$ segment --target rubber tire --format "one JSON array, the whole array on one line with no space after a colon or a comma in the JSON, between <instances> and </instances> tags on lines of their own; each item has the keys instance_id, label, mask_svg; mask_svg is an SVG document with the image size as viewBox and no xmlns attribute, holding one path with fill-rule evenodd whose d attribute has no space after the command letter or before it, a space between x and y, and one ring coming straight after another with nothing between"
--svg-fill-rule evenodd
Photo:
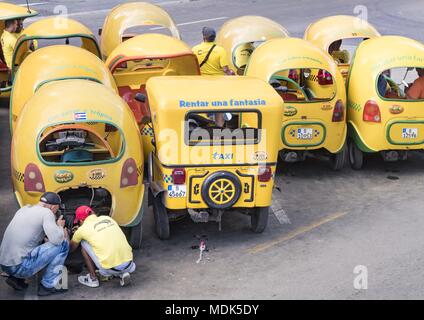
<instances>
[{"instance_id":1,"label":"rubber tire","mask_svg":"<svg viewBox=\"0 0 424 320\"><path fill-rule=\"evenodd\" d=\"M239 200L241 193L241 185L240 181L237 176L232 173L224 171L219 171L212 174L206 178L202 186L201 190L201 194L204 201L208 206L209 208L216 209L226 209L230 208ZM215 203L209 196L209 189L212 183L216 180L221 178L224 178L232 181L235 187L235 194L232 200L228 203L223 205L219 205Z\"/></svg>"},{"instance_id":2,"label":"rubber tire","mask_svg":"<svg viewBox=\"0 0 424 320\"><path fill-rule=\"evenodd\" d=\"M155 223L155 231L159 239L164 240L166 240L170 238L170 230L169 219L166 207L163 205L162 201L162 197L163 196L159 195L155 198L151 190L149 190L150 196L152 197L153 201L153 212Z\"/></svg>"},{"instance_id":3,"label":"rubber tire","mask_svg":"<svg viewBox=\"0 0 424 320\"><path fill-rule=\"evenodd\" d=\"M141 222L135 226L132 227L128 227L128 241L132 248L135 249L139 249L141 248L142 236L143 232L142 231L142 224Z\"/></svg>"},{"instance_id":4,"label":"rubber tire","mask_svg":"<svg viewBox=\"0 0 424 320\"><path fill-rule=\"evenodd\" d=\"M268 224L269 212L269 207L256 207L251 213L251 231L255 233L263 233L266 228Z\"/></svg>"},{"instance_id":5,"label":"rubber tire","mask_svg":"<svg viewBox=\"0 0 424 320\"><path fill-rule=\"evenodd\" d=\"M332 156L332 169L335 171L339 171L344 168L344 167L346 163L346 159L348 155L348 149L346 144L345 144L340 152Z\"/></svg>"},{"instance_id":6,"label":"rubber tire","mask_svg":"<svg viewBox=\"0 0 424 320\"><path fill-rule=\"evenodd\" d=\"M362 151L357 147L356 143L352 140L350 140L348 146L349 153L348 151L350 166L351 164L352 169L356 170L360 170L363 166L364 159L364 155Z\"/></svg>"}]
</instances>

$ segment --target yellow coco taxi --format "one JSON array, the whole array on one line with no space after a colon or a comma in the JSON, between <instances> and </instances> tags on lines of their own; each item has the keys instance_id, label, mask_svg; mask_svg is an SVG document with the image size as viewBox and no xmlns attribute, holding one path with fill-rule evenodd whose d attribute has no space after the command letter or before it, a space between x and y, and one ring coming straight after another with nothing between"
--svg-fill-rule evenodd
<instances>
[{"instance_id":1,"label":"yellow coco taxi","mask_svg":"<svg viewBox=\"0 0 424 320\"><path fill-rule=\"evenodd\" d=\"M345 80L347 79L350 65L356 49L357 47L363 40L378 37L380 36L379 32L367 21L359 17L343 15L336 15L323 18L309 25L304 35L304 39L312 42L319 47L330 54L338 64L340 70Z\"/></svg>"},{"instance_id":2,"label":"yellow coco taxi","mask_svg":"<svg viewBox=\"0 0 424 320\"><path fill-rule=\"evenodd\" d=\"M116 85L109 71L101 59L88 51L81 48L64 45L57 45L38 49L23 62L16 75L10 101L10 125L12 134L15 130L17 121L24 107L28 101L35 93L39 88L48 83L70 79L79 79L97 82L102 84L110 88L117 93Z\"/></svg>"},{"instance_id":3,"label":"yellow coco taxi","mask_svg":"<svg viewBox=\"0 0 424 320\"><path fill-rule=\"evenodd\" d=\"M153 4L145 2L133 2L119 5L112 9L112 10L106 18L102 27L99 31L99 35L101 36L101 50L103 59L106 60L115 48L121 43L133 37L141 32L140 29L146 28L151 29L166 29L170 34L172 36L178 39L182 39L175 23L169 14L162 8Z\"/></svg>"},{"instance_id":4,"label":"yellow coco taxi","mask_svg":"<svg viewBox=\"0 0 424 320\"><path fill-rule=\"evenodd\" d=\"M20 206L37 203L41 194L46 191L56 192L61 196L64 216L72 215L79 205L90 205L99 215L111 215L121 226L129 229L129 237L133 247L139 247L142 233L141 220L144 212L143 201L145 188L143 184L143 154L140 134L132 113L125 103L113 90L99 83L79 79L48 83L41 87L27 103L16 125L16 131L12 139L11 159L12 177L15 196Z\"/></svg>"},{"instance_id":5,"label":"yellow coco taxi","mask_svg":"<svg viewBox=\"0 0 424 320\"><path fill-rule=\"evenodd\" d=\"M0 37L3 33L5 28L5 21L11 19L23 19L35 16L39 14L30 8L2 2L0 2ZM11 86L10 85L10 71L6 64L2 45L0 42L0 98L8 98L10 95ZM12 52L12 49L9 50Z\"/></svg>"},{"instance_id":6,"label":"yellow coco taxi","mask_svg":"<svg viewBox=\"0 0 424 320\"><path fill-rule=\"evenodd\" d=\"M128 40L119 45L110 55L106 63L110 70L118 86L119 94L128 104L132 110L139 126L142 134L146 160L148 155L152 150L151 140L153 135L151 126L148 120L150 118L148 104L146 99L140 101L136 100L137 94L146 94L146 83L151 77L177 75L199 75L200 71L197 59L189 46L180 40L166 35L158 34L143 34Z\"/></svg>"},{"instance_id":7,"label":"yellow coco taxi","mask_svg":"<svg viewBox=\"0 0 424 320\"><path fill-rule=\"evenodd\" d=\"M280 156L284 161L292 162L304 159L306 155L317 152L329 156L332 162L333 169L338 170L342 168L345 162L347 150L345 143L347 132L345 107L346 103L346 92L343 78L331 56L309 42L301 39L293 38L271 40L263 44L254 51L246 71L247 76L256 77L269 82L285 101L284 118L280 135L282 142Z\"/></svg>"},{"instance_id":8,"label":"yellow coco taxi","mask_svg":"<svg viewBox=\"0 0 424 320\"><path fill-rule=\"evenodd\" d=\"M283 110L283 102L275 90L264 81L245 77L216 77L188 76L174 77L152 77L147 83L147 91L154 132L154 152L149 155L148 170L150 185L149 199L153 204L156 231L160 239L167 239L170 235L169 221L188 213L195 222L217 221L221 227L221 217L225 211L236 209L251 216L251 230L258 233L263 232L267 225L278 155L278 135L281 125Z\"/></svg>"},{"instance_id":9,"label":"yellow coco taxi","mask_svg":"<svg viewBox=\"0 0 424 320\"><path fill-rule=\"evenodd\" d=\"M380 152L385 160L390 161L407 159L407 151L424 149L424 97L423 93L424 75L424 45L414 40L396 36L385 36L363 42L358 48L352 65L348 82L348 123L350 140L349 145L349 158L353 169L359 169L363 166L364 153L371 153Z\"/></svg>"},{"instance_id":10,"label":"yellow coco taxi","mask_svg":"<svg viewBox=\"0 0 424 320\"><path fill-rule=\"evenodd\" d=\"M67 45L80 47L100 57L100 50L95 36L86 26L75 20L58 16L58 17L42 19L33 23L26 28L24 30L18 39L15 48L13 60L13 64L12 77L28 55L32 53L31 45L35 39L39 48L58 44L59 39L63 41L62 43Z\"/></svg>"},{"instance_id":11,"label":"yellow coco taxi","mask_svg":"<svg viewBox=\"0 0 424 320\"><path fill-rule=\"evenodd\" d=\"M289 36L288 32L283 26L272 20L261 16L242 16L228 21L222 26L218 33L216 42L226 50L229 59L230 67L233 71L240 75L242 75L252 53L258 45L270 39L277 38L285 38Z\"/></svg>"}]
</instances>

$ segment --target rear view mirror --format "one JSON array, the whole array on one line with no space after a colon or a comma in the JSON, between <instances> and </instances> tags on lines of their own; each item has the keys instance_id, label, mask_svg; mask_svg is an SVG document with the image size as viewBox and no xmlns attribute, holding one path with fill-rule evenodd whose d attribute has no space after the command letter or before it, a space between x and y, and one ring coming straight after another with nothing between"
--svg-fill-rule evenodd
<instances>
[{"instance_id":1,"label":"rear view mirror","mask_svg":"<svg viewBox=\"0 0 424 320\"><path fill-rule=\"evenodd\" d=\"M416 68L412 67L408 67L407 69L408 73L410 71L412 71Z\"/></svg>"},{"instance_id":2,"label":"rear view mirror","mask_svg":"<svg viewBox=\"0 0 424 320\"><path fill-rule=\"evenodd\" d=\"M134 98L135 100L139 102L144 103L146 102L147 98L144 94L140 93L137 93Z\"/></svg>"}]
</instances>

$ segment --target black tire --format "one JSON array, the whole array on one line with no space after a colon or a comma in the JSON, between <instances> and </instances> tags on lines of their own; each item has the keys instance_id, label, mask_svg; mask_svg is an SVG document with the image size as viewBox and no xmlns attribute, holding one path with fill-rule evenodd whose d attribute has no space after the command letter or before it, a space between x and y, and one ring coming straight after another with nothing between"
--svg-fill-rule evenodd
<instances>
[{"instance_id":1,"label":"black tire","mask_svg":"<svg viewBox=\"0 0 424 320\"><path fill-rule=\"evenodd\" d=\"M344 168L346 161L346 160L348 153L348 149L346 145L347 144L345 144L340 152L336 154L332 155L332 168L333 170L338 171Z\"/></svg>"},{"instance_id":2,"label":"black tire","mask_svg":"<svg viewBox=\"0 0 424 320\"><path fill-rule=\"evenodd\" d=\"M212 174L206 178L202 186L201 194L203 199L209 208L216 209L226 209L230 208L239 200L241 193L241 185L239 180L237 176L232 173L224 171L219 171ZM217 180L230 181L234 186L234 191L230 200L222 204L218 204L210 197L209 192L210 188Z\"/></svg>"},{"instance_id":3,"label":"black tire","mask_svg":"<svg viewBox=\"0 0 424 320\"><path fill-rule=\"evenodd\" d=\"M142 236L142 224L141 222L135 226L131 227L128 227L128 239L130 246L134 249L139 249L141 248Z\"/></svg>"},{"instance_id":4,"label":"black tire","mask_svg":"<svg viewBox=\"0 0 424 320\"><path fill-rule=\"evenodd\" d=\"M263 233L266 228L268 223L269 213L269 207L256 207L251 213L251 230L255 233Z\"/></svg>"},{"instance_id":5,"label":"black tire","mask_svg":"<svg viewBox=\"0 0 424 320\"><path fill-rule=\"evenodd\" d=\"M361 169L363 165L364 157L363 152L357 147L356 143L352 140L350 140L348 145L349 153L349 160L351 167L355 170L359 170Z\"/></svg>"},{"instance_id":6,"label":"black tire","mask_svg":"<svg viewBox=\"0 0 424 320\"><path fill-rule=\"evenodd\" d=\"M149 190L150 196L153 200L153 211L155 223L155 231L160 240L166 240L170 238L170 230L169 219L166 207L163 205L162 201L162 197L163 196L159 195L155 198L151 191L152 190Z\"/></svg>"}]
</instances>

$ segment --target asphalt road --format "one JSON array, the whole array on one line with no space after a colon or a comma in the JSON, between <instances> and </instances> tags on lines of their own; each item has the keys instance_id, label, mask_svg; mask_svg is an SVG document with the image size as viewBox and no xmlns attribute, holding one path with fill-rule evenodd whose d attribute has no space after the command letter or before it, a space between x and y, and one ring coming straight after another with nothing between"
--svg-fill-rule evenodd
<instances>
[{"instance_id":1,"label":"asphalt road","mask_svg":"<svg viewBox=\"0 0 424 320\"><path fill-rule=\"evenodd\" d=\"M84 288L77 284L76 275L70 276L70 291L62 298L67 299L325 299L423 299L424 227L423 200L424 184L424 154L413 154L408 161L391 164L385 163L377 156L369 158L363 171L357 172L347 168L341 172L333 172L325 162L312 159L293 165L280 165L277 180L281 192L276 191L274 209L283 208L285 212L270 216L269 228L261 236L249 232L249 218L236 214L224 216L223 231L219 232L216 224L198 225L187 219L172 225L172 240L161 242L153 233L153 219L150 210L143 222L144 240L141 251L135 252L137 267L131 287L121 288L117 282L102 283L99 289ZM192 45L200 40L200 29L205 25L218 28L228 18L249 14L257 14L269 17L283 24L293 36L301 36L309 23L323 16L337 14L354 14L355 4L367 6L369 20L384 34L398 34L424 40L422 29L424 3L420 0L411 0L404 3L392 0L380 1L301 0L297 1L265 0L183 1L152 1L162 4L180 26L183 39ZM0 155L3 160L0 164L0 236L17 208L12 193L10 181L8 115L7 106L0 109ZM55 5L67 5L70 15L96 31L101 26L107 11L121 1L40 1L36 8L44 16L53 14ZM33 279L29 290L24 294L17 294L0 280L0 299L36 299L36 279ZM198 243L194 235L207 234L209 250L201 263L196 264L199 252L190 248ZM354 286L356 266L366 266L368 273L367 289L357 290Z\"/></svg>"}]
</instances>

